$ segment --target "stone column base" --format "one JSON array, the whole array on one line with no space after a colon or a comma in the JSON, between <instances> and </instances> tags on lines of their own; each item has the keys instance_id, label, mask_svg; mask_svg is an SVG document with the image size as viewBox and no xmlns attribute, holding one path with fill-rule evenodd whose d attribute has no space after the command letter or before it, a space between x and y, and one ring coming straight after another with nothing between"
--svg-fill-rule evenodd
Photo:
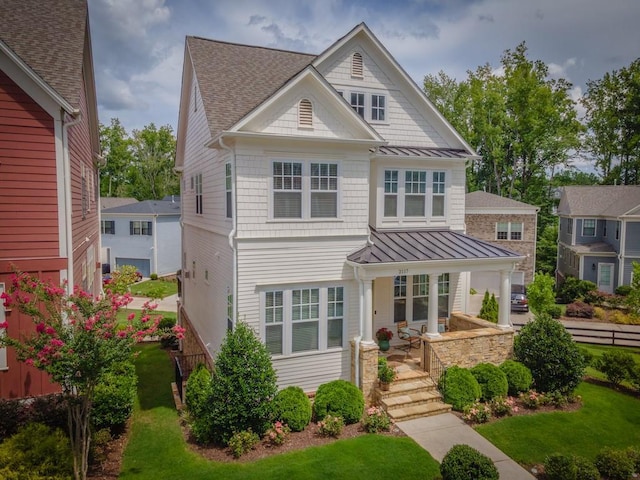
<instances>
[{"instance_id":1,"label":"stone column base","mask_svg":"<svg viewBox=\"0 0 640 480\"><path fill-rule=\"evenodd\" d=\"M377 344L368 344L361 342L359 345L359 353L358 364L359 378L355 379L356 371L356 342L351 340L351 381L356 384L359 384L364 396L365 404L369 406L375 403L375 389L378 383L378 354L379 348Z\"/></svg>"}]
</instances>

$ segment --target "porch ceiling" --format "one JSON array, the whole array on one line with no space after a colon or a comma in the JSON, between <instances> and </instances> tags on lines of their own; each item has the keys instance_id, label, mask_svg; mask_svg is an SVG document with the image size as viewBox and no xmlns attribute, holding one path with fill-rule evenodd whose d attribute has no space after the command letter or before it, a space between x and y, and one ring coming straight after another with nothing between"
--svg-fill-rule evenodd
<instances>
[{"instance_id":1,"label":"porch ceiling","mask_svg":"<svg viewBox=\"0 0 640 480\"><path fill-rule=\"evenodd\" d=\"M372 245L368 245L348 256L348 261L362 265L387 264L439 261L449 262L454 261L462 261L466 264L482 261L488 263L509 261L516 262L524 258L522 255L496 245L450 230L380 231L371 228L371 235Z\"/></svg>"}]
</instances>

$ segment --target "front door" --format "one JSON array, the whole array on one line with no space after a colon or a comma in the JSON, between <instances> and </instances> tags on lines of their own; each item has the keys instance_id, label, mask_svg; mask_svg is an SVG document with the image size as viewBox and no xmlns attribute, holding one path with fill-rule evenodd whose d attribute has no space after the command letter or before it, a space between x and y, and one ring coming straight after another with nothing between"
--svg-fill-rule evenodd
<instances>
[{"instance_id":1,"label":"front door","mask_svg":"<svg viewBox=\"0 0 640 480\"><path fill-rule=\"evenodd\" d=\"M598 263L598 271L597 282L598 290L606 293L613 294L613 278L614 264L608 263Z\"/></svg>"}]
</instances>

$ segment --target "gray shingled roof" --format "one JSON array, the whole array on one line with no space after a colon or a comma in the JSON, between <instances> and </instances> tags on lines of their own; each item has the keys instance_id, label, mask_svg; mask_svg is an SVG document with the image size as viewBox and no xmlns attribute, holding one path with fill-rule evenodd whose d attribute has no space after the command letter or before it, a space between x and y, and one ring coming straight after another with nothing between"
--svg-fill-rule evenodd
<instances>
[{"instance_id":1,"label":"gray shingled roof","mask_svg":"<svg viewBox=\"0 0 640 480\"><path fill-rule=\"evenodd\" d=\"M441 148L418 147L394 146L390 144L385 146L380 146L376 153L380 155L390 156L413 157L421 157L430 158L434 157L439 158L467 158L472 154L465 149Z\"/></svg>"},{"instance_id":2,"label":"gray shingled roof","mask_svg":"<svg viewBox=\"0 0 640 480\"><path fill-rule=\"evenodd\" d=\"M84 44L87 24L87 4L85 0L0 0L0 39L38 75L74 108L79 108L81 88Z\"/></svg>"},{"instance_id":3,"label":"gray shingled roof","mask_svg":"<svg viewBox=\"0 0 640 480\"><path fill-rule=\"evenodd\" d=\"M615 217L626 213L636 207L640 206L640 186L630 185L623 185L619 186L564 186L558 210L558 215L596 217L600 216L605 217Z\"/></svg>"},{"instance_id":4,"label":"gray shingled roof","mask_svg":"<svg viewBox=\"0 0 640 480\"><path fill-rule=\"evenodd\" d=\"M103 210L121 206L133 203L137 203L138 201L137 199L129 197L101 197L100 199L101 209Z\"/></svg>"},{"instance_id":5,"label":"gray shingled roof","mask_svg":"<svg viewBox=\"0 0 640 480\"><path fill-rule=\"evenodd\" d=\"M522 202L483 191L477 191L466 194L465 199L465 205L467 209L473 208L484 209L505 209L505 208L517 210L530 210L539 207Z\"/></svg>"},{"instance_id":6,"label":"gray shingled roof","mask_svg":"<svg viewBox=\"0 0 640 480\"><path fill-rule=\"evenodd\" d=\"M586 244L582 244L571 246L570 248L577 253L609 253L616 254L615 250L610 244L603 242L597 242L599 243Z\"/></svg>"},{"instance_id":7,"label":"gray shingled roof","mask_svg":"<svg viewBox=\"0 0 640 480\"><path fill-rule=\"evenodd\" d=\"M180 215L180 200L174 202L161 200L146 200L140 202L132 203L102 210L100 214L122 214L145 215L157 215L161 216Z\"/></svg>"},{"instance_id":8,"label":"gray shingled roof","mask_svg":"<svg viewBox=\"0 0 640 480\"><path fill-rule=\"evenodd\" d=\"M217 136L220 132L228 129L256 107L267 99L288 80L307 66L315 59L314 55L205 39L188 35L187 43L205 110L210 130L213 137Z\"/></svg>"},{"instance_id":9,"label":"gray shingled roof","mask_svg":"<svg viewBox=\"0 0 640 480\"><path fill-rule=\"evenodd\" d=\"M348 256L348 260L361 264L391 263L400 262L446 260L483 259L505 259L522 257L521 255L496 245L463 234L448 230L391 231L378 232L372 228L371 239L374 245L369 245Z\"/></svg>"}]
</instances>

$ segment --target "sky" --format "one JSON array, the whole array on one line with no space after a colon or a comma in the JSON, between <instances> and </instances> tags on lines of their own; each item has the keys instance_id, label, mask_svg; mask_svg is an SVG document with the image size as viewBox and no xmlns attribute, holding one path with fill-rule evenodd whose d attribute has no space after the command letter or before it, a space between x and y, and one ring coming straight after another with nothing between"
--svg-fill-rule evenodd
<instances>
[{"instance_id":1,"label":"sky","mask_svg":"<svg viewBox=\"0 0 640 480\"><path fill-rule=\"evenodd\" d=\"M177 126L185 37L189 35L218 40L319 54L363 20L416 83L421 86L425 75L442 71L460 81L466 78L467 72L487 63L498 70L501 55L525 40L530 60L541 60L547 64L551 76L565 78L573 84L572 97L577 100L586 90L587 81L600 79L604 74L628 65L640 55L640 0L287 0L88 0L100 123L107 124L116 116L128 132L149 124Z\"/></svg>"}]
</instances>

